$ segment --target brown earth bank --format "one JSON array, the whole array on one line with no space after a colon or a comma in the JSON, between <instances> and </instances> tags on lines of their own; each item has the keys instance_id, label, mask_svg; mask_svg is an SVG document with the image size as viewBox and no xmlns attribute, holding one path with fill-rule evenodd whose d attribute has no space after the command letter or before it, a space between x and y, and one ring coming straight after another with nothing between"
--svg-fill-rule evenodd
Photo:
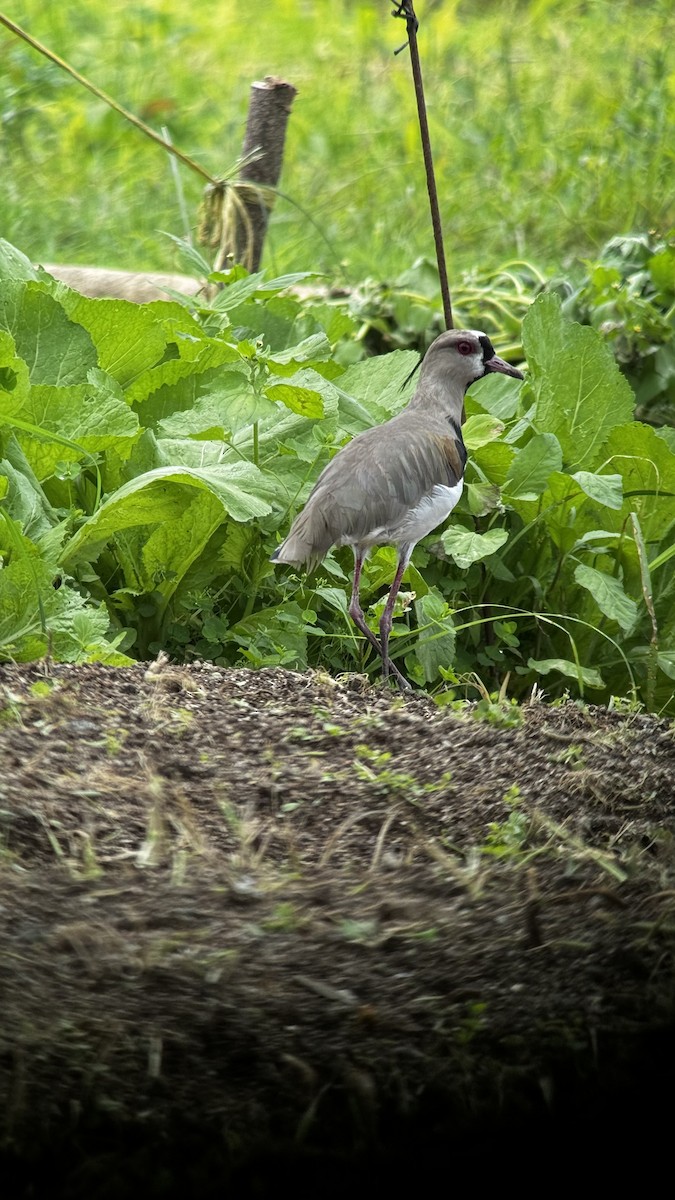
<instances>
[{"instance_id":1,"label":"brown earth bank","mask_svg":"<svg viewBox=\"0 0 675 1200\"><path fill-rule=\"evenodd\" d=\"M0 878L2 1173L4 1195L68 1197L271 1195L291 1186L295 1194L398 1193L411 1171L422 1196L436 1183L506 1177L545 1160L556 1181L594 1161L602 1181L646 1154L654 1170L666 1153L675 1053L675 733L670 722L636 712L538 701L522 708L519 725L497 713L453 712L424 695L400 696L354 677L161 665L119 668L43 664L0 668Z\"/></svg>"}]
</instances>

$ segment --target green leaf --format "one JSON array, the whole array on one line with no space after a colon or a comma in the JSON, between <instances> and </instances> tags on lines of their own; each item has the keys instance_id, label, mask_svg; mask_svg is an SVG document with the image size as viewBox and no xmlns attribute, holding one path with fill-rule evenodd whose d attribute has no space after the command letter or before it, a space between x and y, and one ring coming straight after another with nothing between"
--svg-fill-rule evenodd
<instances>
[{"instance_id":1,"label":"green leaf","mask_svg":"<svg viewBox=\"0 0 675 1200\"><path fill-rule=\"evenodd\" d=\"M621 515L617 515L617 525L622 524L626 511L633 511L637 513L645 541L649 545L669 534L675 520L675 455L666 442L650 427L634 421L612 430L606 446L608 461L615 469L620 471L623 479L624 508Z\"/></svg>"},{"instance_id":2,"label":"green leaf","mask_svg":"<svg viewBox=\"0 0 675 1200\"><path fill-rule=\"evenodd\" d=\"M310 336L298 344L283 351L276 351L268 356L266 360L271 370L279 374L285 375L294 373L298 366L313 361L321 361L330 357L330 344L325 334L321 332Z\"/></svg>"},{"instance_id":3,"label":"green leaf","mask_svg":"<svg viewBox=\"0 0 675 1200\"><path fill-rule=\"evenodd\" d=\"M555 658L540 660L529 658L527 664L529 668L542 675L555 671L575 680L581 680L585 686L596 688L605 687L604 682L599 672L595 669L584 667L572 661L559 658Z\"/></svg>"},{"instance_id":4,"label":"green leaf","mask_svg":"<svg viewBox=\"0 0 675 1200\"><path fill-rule=\"evenodd\" d=\"M488 414L476 414L468 417L463 427L463 439L468 450L472 451L497 439L504 430L503 422Z\"/></svg>"},{"instance_id":5,"label":"green leaf","mask_svg":"<svg viewBox=\"0 0 675 1200\"><path fill-rule=\"evenodd\" d=\"M470 482L465 484L464 492L470 513L477 518L501 507L500 490L495 484Z\"/></svg>"},{"instance_id":6,"label":"green leaf","mask_svg":"<svg viewBox=\"0 0 675 1200\"><path fill-rule=\"evenodd\" d=\"M154 404L143 413L145 420L160 419L180 408L188 407L205 387L205 380L210 381L207 372L216 372L224 366L230 366L230 371L242 364L242 357L237 348L221 340L204 337L198 340L181 340L178 345L181 357L168 359L145 371L126 388L127 401L134 404L147 403L151 397Z\"/></svg>"},{"instance_id":7,"label":"green leaf","mask_svg":"<svg viewBox=\"0 0 675 1200\"><path fill-rule=\"evenodd\" d=\"M420 362L419 355L411 351L394 351L385 355L370 358L349 367L339 379L340 391L357 400L371 417L371 424L378 423L399 411L409 400L416 386L416 377L409 378Z\"/></svg>"},{"instance_id":8,"label":"green leaf","mask_svg":"<svg viewBox=\"0 0 675 1200\"><path fill-rule=\"evenodd\" d=\"M39 273L24 254L4 239L0 239L0 276L4 283L33 280L39 280Z\"/></svg>"},{"instance_id":9,"label":"green leaf","mask_svg":"<svg viewBox=\"0 0 675 1200\"><path fill-rule=\"evenodd\" d=\"M147 306L120 299L92 299L65 289L60 298L61 304L71 320L86 329L96 347L99 366L124 385L160 361L167 345L167 338L161 324Z\"/></svg>"},{"instance_id":10,"label":"green leaf","mask_svg":"<svg viewBox=\"0 0 675 1200\"><path fill-rule=\"evenodd\" d=\"M164 437L177 438L188 436L203 435L209 432L222 437L227 433L234 433L275 411L272 401L256 393L246 377L239 372L231 371L221 373L220 383L203 395L198 397L193 406L185 410L173 413L159 422L159 431Z\"/></svg>"},{"instance_id":11,"label":"green leaf","mask_svg":"<svg viewBox=\"0 0 675 1200\"><path fill-rule=\"evenodd\" d=\"M638 607L635 601L626 594L620 582L607 574L585 564L579 564L575 570L574 575L576 582L590 592L601 612L618 623L625 632L631 631L637 621Z\"/></svg>"},{"instance_id":12,"label":"green leaf","mask_svg":"<svg viewBox=\"0 0 675 1200\"><path fill-rule=\"evenodd\" d=\"M490 373L472 384L467 393L467 404L477 401L482 408L500 421L506 421L512 418L518 410L520 391L520 387L513 378L497 373Z\"/></svg>"},{"instance_id":13,"label":"green leaf","mask_svg":"<svg viewBox=\"0 0 675 1200\"><path fill-rule=\"evenodd\" d=\"M439 678L439 667L448 668L454 664L456 635L452 617L452 611L441 595L436 590L432 590L414 603L419 633L415 646L414 654L423 669L425 681L430 683Z\"/></svg>"},{"instance_id":14,"label":"green leaf","mask_svg":"<svg viewBox=\"0 0 675 1200\"><path fill-rule=\"evenodd\" d=\"M647 266L656 287L661 291L672 296L675 292L675 246L671 245L660 251L648 260Z\"/></svg>"},{"instance_id":15,"label":"green leaf","mask_svg":"<svg viewBox=\"0 0 675 1200\"><path fill-rule=\"evenodd\" d=\"M478 534L459 525L451 525L442 535L441 540L445 550L460 569L466 569L473 563L489 557L508 541L508 530L500 529L492 529L483 534Z\"/></svg>"},{"instance_id":16,"label":"green leaf","mask_svg":"<svg viewBox=\"0 0 675 1200\"><path fill-rule=\"evenodd\" d=\"M545 491L547 484L552 473L560 471L562 464L562 451L557 437L551 433L542 433L534 436L516 455L511 464L503 488L504 494L523 500L534 500Z\"/></svg>"},{"instance_id":17,"label":"green leaf","mask_svg":"<svg viewBox=\"0 0 675 1200\"><path fill-rule=\"evenodd\" d=\"M488 481L502 488L508 475L516 453L513 447L502 442L495 442L480 448L472 453L471 462L487 477Z\"/></svg>"},{"instance_id":18,"label":"green leaf","mask_svg":"<svg viewBox=\"0 0 675 1200\"><path fill-rule=\"evenodd\" d=\"M669 651L660 651L657 656L657 664L660 670L669 678L675 680L675 650Z\"/></svg>"},{"instance_id":19,"label":"green leaf","mask_svg":"<svg viewBox=\"0 0 675 1200\"><path fill-rule=\"evenodd\" d=\"M528 311L523 323L523 341L531 371L531 378L536 396L536 425L540 432L554 433L558 437L565 462L576 467L592 467L599 460L604 444L613 428L630 419L634 406L634 395L617 365L611 350L595 329L568 321L562 316L559 297L551 292L538 297Z\"/></svg>"},{"instance_id":20,"label":"green leaf","mask_svg":"<svg viewBox=\"0 0 675 1200\"><path fill-rule=\"evenodd\" d=\"M6 418L9 423L17 422L17 434L27 459L38 478L43 479L51 475L59 460L80 461L93 453L115 447L120 449L138 436L139 428L138 418L123 400L117 399L110 387L101 386L100 375L93 375L92 382L68 386L34 385L19 411ZM18 425L19 420L32 426L32 435L27 436Z\"/></svg>"},{"instance_id":21,"label":"green leaf","mask_svg":"<svg viewBox=\"0 0 675 1200\"><path fill-rule=\"evenodd\" d=\"M19 413L26 402L30 387L28 369L24 361L17 355L14 340L8 332L0 329L0 422L10 414Z\"/></svg>"},{"instance_id":22,"label":"green leaf","mask_svg":"<svg viewBox=\"0 0 675 1200\"><path fill-rule=\"evenodd\" d=\"M571 476L579 485L587 496L609 508L620 510L623 504L623 481L621 475L599 475L583 471L578 471Z\"/></svg>"},{"instance_id":23,"label":"green leaf","mask_svg":"<svg viewBox=\"0 0 675 1200\"><path fill-rule=\"evenodd\" d=\"M315 390L286 384L275 384L264 388L265 394L269 399L279 401L292 411L310 419L318 419L324 416L323 402L319 392Z\"/></svg>"},{"instance_id":24,"label":"green leaf","mask_svg":"<svg viewBox=\"0 0 675 1200\"><path fill-rule=\"evenodd\" d=\"M5 487L1 493L5 498L4 511L21 524L23 534L35 540L52 528L57 522L57 515L47 500L16 439L12 436L8 441L6 458L0 462L0 479Z\"/></svg>"},{"instance_id":25,"label":"green leaf","mask_svg":"<svg viewBox=\"0 0 675 1200\"><path fill-rule=\"evenodd\" d=\"M255 494L262 475L253 464L243 462L208 468L164 467L157 468L135 478L119 489L83 524L64 549L61 561L64 568L82 560L91 561L98 556L103 545L115 534L124 529L180 520L190 499L189 490L193 488L209 493L219 501L219 523L229 514L236 520L245 521L271 512L270 505ZM185 542L185 551L189 552L189 542Z\"/></svg>"},{"instance_id":26,"label":"green leaf","mask_svg":"<svg viewBox=\"0 0 675 1200\"><path fill-rule=\"evenodd\" d=\"M86 330L68 318L62 306L50 295L46 284L31 281L5 289L4 295L0 292L0 325L13 335L17 354L28 366L31 383L64 386L82 382L88 368L98 366L97 354L92 340Z\"/></svg>"}]
</instances>

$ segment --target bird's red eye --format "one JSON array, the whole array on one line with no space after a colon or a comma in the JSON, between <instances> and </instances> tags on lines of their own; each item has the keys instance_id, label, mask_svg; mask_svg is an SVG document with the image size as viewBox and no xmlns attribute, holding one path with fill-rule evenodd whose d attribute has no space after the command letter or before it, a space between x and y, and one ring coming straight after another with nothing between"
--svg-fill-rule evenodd
<instances>
[{"instance_id":1,"label":"bird's red eye","mask_svg":"<svg viewBox=\"0 0 675 1200\"><path fill-rule=\"evenodd\" d=\"M465 340L458 342L457 347L459 353L464 356L467 356L474 353L474 348L470 342Z\"/></svg>"}]
</instances>

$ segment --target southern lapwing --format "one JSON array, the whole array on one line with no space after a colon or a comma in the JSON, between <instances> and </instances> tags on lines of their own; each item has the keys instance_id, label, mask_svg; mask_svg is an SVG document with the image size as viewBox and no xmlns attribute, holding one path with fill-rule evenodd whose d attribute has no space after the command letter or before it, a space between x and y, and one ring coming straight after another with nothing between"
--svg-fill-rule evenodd
<instances>
[{"instance_id":1,"label":"southern lapwing","mask_svg":"<svg viewBox=\"0 0 675 1200\"><path fill-rule=\"evenodd\" d=\"M324 469L288 535L273 555L271 561L314 568L333 546L351 545L355 562L349 615L382 659L384 678L391 673L403 690L410 686L389 656L389 639L396 596L416 543L447 518L462 494L466 454L461 429L465 392L472 382L494 371L522 379L522 373L497 356L488 336L480 331L454 330L441 334L430 346L421 365L417 389L406 407L389 421L360 433L335 456ZM376 544L393 544L398 550L398 566L379 625L380 641L367 625L359 599L361 570L368 551Z\"/></svg>"}]
</instances>

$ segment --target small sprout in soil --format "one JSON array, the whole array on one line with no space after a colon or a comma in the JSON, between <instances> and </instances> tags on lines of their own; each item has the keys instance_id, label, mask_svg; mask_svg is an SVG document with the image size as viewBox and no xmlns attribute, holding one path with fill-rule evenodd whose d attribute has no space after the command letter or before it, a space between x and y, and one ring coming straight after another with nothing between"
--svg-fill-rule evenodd
<instances>
[{"instance_id":1,"label":"small sprout in soil","mask_svg":"<svg viewBox=\"0 0 675 1200\"><path fill-rule=\"evenodd\" d=\"M475 719L480 720L497 727L508 728L517 728L523 725L523 714L518 702L514 699L499 698L495 693L488 698L481 699L471 711Z\"/></svg>"},{"instance_id":2,"label":"small sprout in soil","mask_svg":"<svg viewBox=\"0 0 675 1200\"><path fill-rule=\"evenodd\" d=\"M467 1014L460 1023L456 1032L457 1041L463 1045L468 1045L480 1032L486 1023L487 1003L480 1001L475 1001L468 1004L467 1009Z\"/></svg>"},{"instance_id":3,"label":"small sprout in soil","mask_svg":"<svg viewBox=\"0 0 675 1200\"><path fill-rule=\"evenodd\" d=\"M568 765L572 770L580 770L586 766L586 762L582 746L574 743L569 746L557 754L551 756L551 761L557 763L564 765Z\"/></svg>"},{"instance_id":4,"label":"small sprout in soil","mask_svg":"<svg viewBox=\"0 0 675 1200\"><path fill-rule=\"evenodd\" d=\"M299 924L299 918L294 904L290 902L281 902L275 908L271 914L261 922L261 926L265 931L286 932L295 930Z\"/></svg>"},{"instance_id":5,"label":"small sprout in soil","mask_svg":"<svg viewBox=\"0 0 675 1200\"><path fill-rule=\"evenodd\" d=\"M360 942L364 942L373 938L378 932L377 922L371 919L365 919L361 920L353 919L345 919L340 924L340 929L346 940Z\"/></svg>"},{"instance_id":6,"label":"small sprout in soil","mask_svg":"<svg viewBox=\"0 0 675 1200\"><path fill-rule=\"evenodd\" d=\"M52 681L46 680L37 680L31 684L30 689L31 696L35 699L44 699L50 696L56 685Z\"/></svg>"}]
</instances>

